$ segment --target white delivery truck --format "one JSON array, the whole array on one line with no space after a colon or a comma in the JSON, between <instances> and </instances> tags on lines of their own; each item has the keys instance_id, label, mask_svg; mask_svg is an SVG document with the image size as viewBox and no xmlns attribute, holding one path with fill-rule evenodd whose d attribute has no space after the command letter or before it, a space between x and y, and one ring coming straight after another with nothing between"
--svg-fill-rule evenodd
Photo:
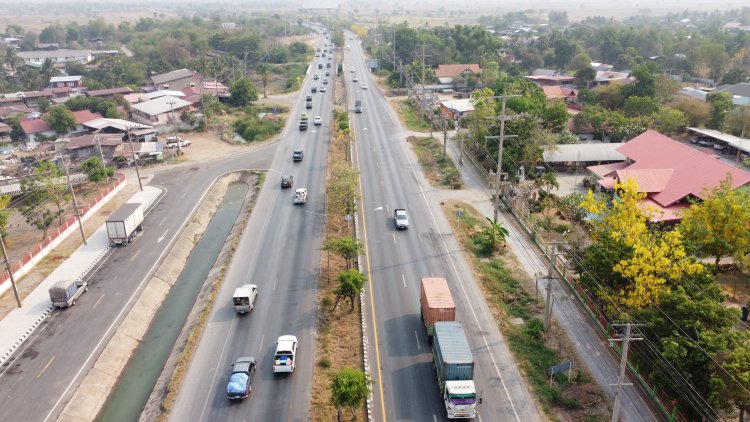
<instances>
[{"instance_id":1,"label":"white delivery truck","mask_svg":"<svg viewBox=\"0 0 750 422\"><path fill-rule=\"evenodd\" d=\"M257 296L258 290L257 285L251 284L247 284L239 287L235 290L233 297L233 303L235 311L243 314L252 311L254 307L254 302Z\"/></svg>"},{"instance_id":2,"label":"white delivery truck","mask_svg":"<svg viewBox=\"0 0 750 422\"><path fill-rule=\"evenodd\" d=\"M132 242L137 231L141 231L143 228L142 224L144 219L143 206L139 203L125 203L106 220L106 226L109 239L111 246L120 246Z\"/></svg>"}]
</instances>

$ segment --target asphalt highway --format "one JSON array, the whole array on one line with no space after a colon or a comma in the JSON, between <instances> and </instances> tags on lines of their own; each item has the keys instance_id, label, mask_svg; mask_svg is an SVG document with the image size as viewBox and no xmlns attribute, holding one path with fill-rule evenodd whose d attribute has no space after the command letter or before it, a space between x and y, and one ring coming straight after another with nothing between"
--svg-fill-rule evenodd
<instances>
[{"instance_id":1,"label":"asphalt highway","mask_svg":"<svg viewBox=\"0 0 750 422\"><path fill-rule=\"evenodd\" d=\"M369 316L371 373L375 382L373 406L375 420L420 421L442 420L446 418L432 363L432 357L419 309L420 281L423 276L447 277L457 308L457 320L463 322L475 362L474 380L483 404L478 406L479 421L540 421L544 419L527 387L487 306L437 201L431 194L432 189L422 174L415 157L405 142L406 136L386 99L375 87L374 77L367 69L361 45L352 33L347 33L344 66L351 108L356 100L362 101L363 113L352 113L356 158L361 177L363 199L360 208L361 233L366 244L365 270L370 280L367 289L368 303L372 308ZM410 216L409 230L396 231L393 220L394 208L406 208ZM352 80L356 74L358 82Z\"/></svg>"},{"instance_id":2,"label":"asphalt highway","mask_svg":"<svg viewBox=\"0 0 750 422\"><path fill-rule=\"evenodd\" d=\"M226 276L224 283L190 367L170 418L174 421L307 421L310 406L314 357L314 335L316 316L316 286L319 273L324 207L324 187L331 119L332 83L326 84L327 92L320 93L327 64L328 55L314 60L270 167L270 171ZM252 391L249 398L240 402L230 402L226 397L226 387L233 361L242 356L256 357L259 366L252 380ZM292 374L279 376L271 373L276 340L280 335L297 335L299 344L296 370ZM236 315L232 303L232 295L236 287L249 283L257 284L259 291L254 310L245 316ZM292 198L294 188L308 188L308 199L305 205L293 205ZM308 112L310 122L307 131L298 130L298 119L302 112ZM292 174L294 186L290 189L280 189L281 174ZM298 149L304 150L303 162L292 163L292 152ZM313 95L313 109L305 109L306 95ZM322 118L322 125L312 125L314 115ZM317 93L311 93L312 86L319 88ZM323 63L323 69L318 69L318 63ZM314 74L320 75L318 80L313 79ZM333 63L330 72L336 73ZM317 45L322 46L323 36Z\"/></svg>"},{"instance_id":3,"label":"asphalt highway","mask_svg":"<svg viewBox=\"0 0 750 422\"><path fill-rule=\"evenodd\" d=\"M187 220L209 186L220 175L232 170L253 168L257 169L268 168L276 146L272 145L254 151L191 166L173 168L157 173L150 185L162 187L163 195L145 217L143 234L126 247L112 249L88 275L89 291L80 297L75 307L60 311L55 311L43 322L26 342L0 370L0 420L17 422L55 420L99 354L126 312L133 305L135 294L151 276L173 243L180 228Z\"/></svg>"}]
</instances>

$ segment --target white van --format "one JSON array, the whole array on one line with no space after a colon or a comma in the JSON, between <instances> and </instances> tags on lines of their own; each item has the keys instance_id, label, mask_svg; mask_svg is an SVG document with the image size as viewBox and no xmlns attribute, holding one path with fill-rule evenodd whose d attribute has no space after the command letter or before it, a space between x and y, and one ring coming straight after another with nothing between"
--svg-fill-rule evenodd
<instances>
[{"instance_id":1,"label":"white van","mask_svg":"<svg viewBox=\"0 0 750 422\"><path fill-rule=\"evenodd\" d=\"M247 284L237 288L234 293L233 298L234 309L238 313L246 313L252 311L254 306L254 302L258 293L258 289L257 285L251 284Z\"/></svg>"}]
</instances>

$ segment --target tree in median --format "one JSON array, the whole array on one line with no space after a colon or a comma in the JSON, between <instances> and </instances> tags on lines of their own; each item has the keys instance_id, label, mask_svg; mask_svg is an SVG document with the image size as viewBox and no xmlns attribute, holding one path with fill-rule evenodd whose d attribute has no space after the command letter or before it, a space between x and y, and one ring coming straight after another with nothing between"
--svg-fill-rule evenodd
<instances>
[{"instance_id":1,"label":"tree in median","mask_svg":"<svg viewBox=\"0 0 750 422\"><path fill-rule=\"evenodd\" d=\"M338 279L340 284L334 291L336 298L333 309L335 309L342 298L348 298L350 301L351 310L355 309L354 308L356 297L363 289L366 278L362 273L355 269L349 269L339 274Z\"/></svg>"},{"instance_id":2,"label":"tree in median","mask_svg":"<svg viewBox=\"0 0 750 422\"><path fill-rule=\"evenodd\" d=\"M331 178L329 182L328 201L332 209L343 214L353 215L356 208L356 203L359 199L358 172L346 163L334 163L332 167Z\"/></svg>"},{"instance_id":3,"label":"tree in median","mask_svg":"<svg viewBox=\"0 0 750 422\"><path fill-rule=\"evenodd\" d=\"M344 367L333 374L330 384L331 394L331 402L338 410L343 407L348 407L354 417L356 408L363 406L369 394L372 382L363 371L347 367Z\"/></svg>"},{"instance_id":4,"label":"tree in median","mask_svg":"<svg viewBox=\"0 0 750 422\"><path fill-rule=\"evenodd\" d=\"M55 106L50 108L50 110L48 114L44 116L44 120L48 122L54 131L58 134L63 135L68 133L72 130L75 129L77 124L73 113L64 106Z\"/></svg>"},{"instance_id":5,"label":"tree in median","mask_svg":"<svg viewBox=\"0 0 750 422\"><path fill-rule=\"evenodd\" d=\"M325 241L322 250L329 251L345 259L347 269L351 268L353 262L357 257L363 253L363 246L355 239L349 236L340 237L331 239Z\"/></svg>"}]
</instances>

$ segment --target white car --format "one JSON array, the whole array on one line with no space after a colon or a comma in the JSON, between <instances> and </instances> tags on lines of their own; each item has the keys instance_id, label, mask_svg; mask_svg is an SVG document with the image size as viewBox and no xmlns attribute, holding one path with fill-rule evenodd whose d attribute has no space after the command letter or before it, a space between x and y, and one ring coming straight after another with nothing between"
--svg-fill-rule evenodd
<instances>
[{"instance_id":1,"label":"white car","mask_svg":"<svg viewBox=\"0 0 750 422\"><path fill-rule=\"evenodd\" d=\"M172 141L167 143L167 147L171 149L178 148L178 142L180 148L184 148L190 146L191 142L188 140L184 140L180 139L179 141Z\"/></svg>"},{"instance_id":2,"label":"white car","mask_svg":"<svg viewBox=\"0 0 750 422\"><path fill-rule=\"evenodd\" d=\"M322 125L322 118L319 116L315 116L313 120L315 126L316 125Z\"/></svg>"},{"instance_id":3,"label":"white car","mask_svg":"<svg viewBox=\"0 0 750 422\"><path fill-rule=\"evenodd\" d=\"M355 73L356 71L356 69L353 65L350 70L352 72L350 73Z\"/></svg>"},{"instance_id":4,"label":"white car","mask_svg":"<svg viewBox=\"0 0 750 422\"><path fill-rule=\"evenodd\" d=\"M325 86L321 86L320 88L320 92L322 93L326 92L326 88Z\"/></svg>"},{"instance_id":5,"label":"white car","mask_svg":"<svg viewBox=\"0 0 750 422\"><path fill-rule=\"evenodd\" d=\"M362 84L361 87L361 89L368 89L368 85L366 84Z\"/></svg>"},{"instance_id":6,"label":"white car","mask_svg":"<svg viewBox=\"0 0 750 422\"><path fill-rule=\"evenodd\" d=\"M352 79L353 82L358 82L358 79L355 75Z\"/></svg>"}]
</instances>

